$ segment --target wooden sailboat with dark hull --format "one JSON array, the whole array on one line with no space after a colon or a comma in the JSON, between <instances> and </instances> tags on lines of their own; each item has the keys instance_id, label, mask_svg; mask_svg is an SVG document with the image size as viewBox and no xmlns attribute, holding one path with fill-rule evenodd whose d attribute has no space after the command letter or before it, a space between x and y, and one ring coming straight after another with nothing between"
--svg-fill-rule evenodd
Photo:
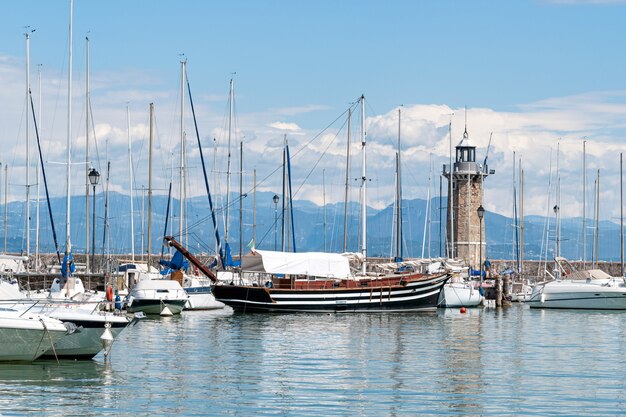
<instances>
[{"instance_id":1,"label":"wooden sailboat with dark hull","mask_svg":"<svg viewBox=\"0 0 626 417\"><path fill-rule=\"evenodd\" d=\"M435 310L441 288L448 278L446 274L425 278L419 276L398 278L389 277L356 281L342 280L331 288L304 288L307 283L296 280L294 289L271 288L255 286L250 287L230 285L219 285L214 288L214 296L220 301L241 312L335 312L390 312Z\"/></svg>"},{"instance_id":2,"label":"wooden sailboat with dark hull","mask_svg":"<svg viewBox=\"0 0 626 417\"><path fill-rule=\"evenodd\" d=\"M290 253L267 251L257 251L243 257L242 268L247 274L255 276L258 280L248 285L238 285L223 283L214 286L213 291L215 298L237 311L249 313L258 312L274 313L295 312L376 312L433 311L437 308L439 293L450 276L446 273L432 275L410 272L372 277L356 277L344 276L339 271L349 270L348 260L337 254L313 253ZM164 238L170 246L175 248L196 267L216 283L217 279L213 272L182 246L179 242L168 236ZM325 265L337 271L334 277L328 275L322 276ZM271 262L279 257L281 262ZM294 274L286 274L288 270Z\"/></svg>"},{"instance_id":3,"label":"wooden sailboat with dark hull","mask_svg":"<svg viewBox=\"0 0 626 417\"><path fill-rule=\"evenodd\" d=\"M294 253L259 250L252 250L250 254L242 256L239 278L242 284L231 282L219 282L214 273L190 253L178 242L169 236L164 239L171 246L175 248L197 268L214 282L213 293L216 299L238 311L275 313L290 312L371 312L424 311L436 309L441 290L449 277L447 272L436 274L424 274L414 270L400 270L379 274L373 274L367 270L366 231L366 188L367 182L365 148L365 98L361 95L361 151L362 158L361 199L361 249L359 274L353 275L348 258L340 254L311 252L305 253Z\"/></svg>"}]
</instances>

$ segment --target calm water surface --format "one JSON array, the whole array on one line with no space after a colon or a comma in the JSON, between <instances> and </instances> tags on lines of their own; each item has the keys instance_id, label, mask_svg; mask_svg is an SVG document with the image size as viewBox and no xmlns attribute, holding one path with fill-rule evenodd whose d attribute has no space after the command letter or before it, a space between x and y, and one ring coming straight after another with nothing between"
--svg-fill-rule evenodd
<instances>
[{"instance_id":1,"label":"calm water surface","mask_svg":"<svg viewBox=\"0 0 626 417\"><path fill-rule=\"evenodd\" d=\"M181 317L148 319L125 331L114 346L110 359L105 363L102 354L92 361L0 365L0 415L201 415L224 416L386 416L453 415L602 416L626 415L626 354L624 350L626 313L531 310L521 304L505 310L477 309L462 315L457 309L428 314L274 315L242 315L229 312L184 312Z\"/></svg>"}]
</instances>

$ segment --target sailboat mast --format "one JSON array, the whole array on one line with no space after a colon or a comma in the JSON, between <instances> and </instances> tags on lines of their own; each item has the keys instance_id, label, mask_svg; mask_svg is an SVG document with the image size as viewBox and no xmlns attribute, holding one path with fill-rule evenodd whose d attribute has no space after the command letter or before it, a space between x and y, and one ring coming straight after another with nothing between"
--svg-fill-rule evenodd
<instances>
[{"instance_id":1,"label":"sailboat mast","mask_svg":"<svg viewBox=\"0 0 626 417\"><path fill-rule=\"evenodd\" d=\"M286 154L287 138L286 133L284 136L283 153L282 179L282 196L281 223L281 251L285 252L286 248L286 237L285 232L286 218L285 213L286 199Z\"/></svg>"},{"instance_id":2,"label":"sailboat mast","mask_svg":"<svg viewBox=\"0 0 626 417\"><path fill-rule=\"evenodd\" d=\"M351 116L352 110L350 107L348 110L347 139L346 154L346 174L345 189L344 210L344 214L343 247L344 254L347 250L347 234L348 212L349 181L350 167L350 145L351 123Z\"/></svg>"},{"instance_id":3,"label":"sailboat mast","mask_svg":"<svg viewBox=\"0 0 626 417\"><path fill-rule=\"evenodd\" d=\"M362 272L365 276L367 264L366 260L367 252L366 240L367 212L366 208L367 196L367 189L366 184L367 180L366 175L366 151L365 114L365 99L363 94L361 97L361 134L362 156L362 202L361 206L362 234L362 246L361 250L363 258L362 267Z\"/></svg>"},{"instance_id":4,"label":"sailboat mast","mask_svg":"<svg viewBox=\"0 0 626 417\"><path fill-rule=\"evenodd\" d=\"M600 171L598 168L598 180L596 190L596 228L595 232L596 236L595 240L594 257L595 261L593 265L594 268L597 268L599 259L598 254L599 256L598 250L599 246L600 234Z\"/></svg>"},{"instance_id":5,"label":"sailboat mast","mask_svg":"<svg viewBox=\"0 0 626 417\"><path fill-rule=\"evenodd\" d=\"M36 165L36 179L37 185L36 190L36 239L35 243L36 247L35 264L35 269L38 270L40 261L40 242L39 238L40 218L40 179L39 181L40 173L40 165L38 162ZM42 119L42 81L41 64L38 64L38 76L39 94L38 115L38 119L41 127Z\"/></svg>"},{"instance_id":6,"label":"sailboat mast","mask_svg":"<svg viewBox=\"0 0 626 417\"><path fill-rule=\"evenodd\" d=\"M555 258L560 256L560 171L559 167L560 151L560 143L557 144L556 167L556 190L555 195L556 199L556 203L554 208L556 216L555 215L556 229L555 254ZM559 277L560 273L557 268L557 278Z\"/></svg>"},{"instance_id":7,"label":"sailboat mast","mask_svg":"<svg viewBox=\"0 0 626 417\"><path fill-rule=\"evenodd\" d=\"M254 169L253 172L253 238L252 240L254 245L256 245L256 229L257 225L256 220L256 207L257 209L256 200L256 192L257 186L256 173L256 169Z\"/></svg>"},{"instance_id":8,"label":"sailboat mast","mask_svg":"<svg viewBox=\"0 0 626 417\"><path fill-rule=\"evenodd\" d=\"M620 152L620 255L621 277L624 278L624 235L623 214L623 156Z\"/></svg>"},{"instance_id":9,"label":"sailboat mast","mask_svg":"<svg viewBox=\"0 0 626 417\"><path fill-rule=\"evenodd\" d=\"M326 233L326 201L325 174L325 170L324 168L322 172L323 186L323 226L324 252L328 251L327 250L326 239L327 238Z\"/></svg>"},{"instance_id":10,"label":"sailboat mast","mask_svg":"<svg viewBox=\"0 0 626 417\"><path fill-rule=\"evenodd\" d=\"M240 170L239 181L239 258L241 261L243 254L243 143L244 142L240 141L240 145L239 166Z\"/></svg>"},{"instance_id":11,"label":"sailboat mast","mask_svg":"<svg viewBox=\"0 0 626 417\"><path fill-rule=\"evenodd\" d=\"M89 187L90 183L89 178L89 172L90 168L89 159L89 88L89 39L87 35L85 38L86 42L86 98L85 102L86 107L85 112L86 117L85 119L86 123L85 130L85 145L86 149L85 154L85 210L85 230L86 238L85 242L86 264L87 272L89 272L90 262L90 254L88 248L90 224L89 226Z\"/></svg>"},{"instance_id":12,"label":"sailboat mast","mask_svg":"<svg viewBox=\"0 0 626 417\"><path fill-rule=\"evenodd\" d=\"M397 182L397 202L396 206L397 210L396 220L397 218L396 229L396 261L402 261L403 255L402 240L403 242L402 229L402 197L401 174L401 110L399 107L398 112L398 130L397 153ZM423 256L423 249L422 251L422 258Z\"/></svg>"},{"instance_id":13,"label":"sailboat mast","mask_svg":"<svg viewBox=\"0 0 626 417\"><path fill-rule=\"evenodd\" d=\"M428 185L426 205L424 224L423 236L422 245L421 258L424 259L425 253L425 249L427 245L430 246L430 238L430 234L428 232L428 242L427 239L427 234L429 227L430 204L431 196L430 191L431 193L431 170L429 169ZM432 165L432 154L430 154L429 157L430 160L429 165ZM430 247L429 246L428 254L429 259L430 257ZM398 155L398 160L400 158Z\"/></svg>"},{"instance_id":14,"label":"sailboat mast","mask_svg":"<svg viewBox=\"0 0 626 417\"><path fill-rule=\"evenodd\" d=\"M227 171L226 175L227 175L226 201L225 214L226 219L225 226L225 242L228 243L229 233L229 220L230 198L231 169L231 148L232 126L233 107L234 85L232 77L230 81L229 96L229 109L228 128Z\"/></svg>"},{"instance_id":15,"label":"sailboat mast","mask_svg":"<svg viewBox=\"0 0 626 417\"><path fill-rule=\"evenodd\" d=\"M4 169L5 173L4 178L5 182L4 187L4 252L5 255L7 252L7 231L8 209L8 165L5 164Z\"/></svg>"},{"instance_id":16,"label":"sailboat mast","mask_svg":"<svg viewBox=\"0 0 626 417\"><path fill-rule=\"evenodd\" d=\"M184 148L185 144L184 131L184 93L185 71L186 60L181 60L181 90L180 113L180 153L179 194L179 238L182 243L183 241L183 216L184 194L184 178L185 174L184 167Z\"/></svg>"},{"instance_id":17,"label":"sailboat mast","mask_svg":"<svg viewBox=\"0 0 626 417\"><path fill-rule=\"evenodd\" d=\"M25 34L26 40L26 124L25 128L26 140L26 213L26 256L30 256L30 169L31 165L30 160L30 136L29 132L30 120L30 108L29 104L30 82L30 34L28 28Z\"/></svg>"},{"instance_id":18,"label":"sailboat mast","mask_svg":"<svg viewBox=\"0 0 626 417\"><path fill-rule=\"evenodd\" d=\"M8 209L8 166L9 165L5 164L4 169L5 173L4 178L5 182L4 187L4 252L5 255L7 252L7 231Z\"/></svg>"},{"instance_id":19,"label":"sailboat mast","mask_svg":"<svg viewBox=\"0 0 626 417\"><path fill-rule=\"evenodd\" d=\"M134 231L134 219L133 196L133 190L134 178L133 173L132 154L132 150L130 130L130 115L129 106L127 102L127 113L128 149L129 171L129 179L130 201L130 209L131 243L131 260L134 264L135 258L135 253L134 242L135 238Z\"/></svg>"},{"instance_id":20,"label":"sailboat mast","mask_svg":"<svg viewBox=\"0 0 626 417\"><path fill-rule=\"evenodd\" d=\"M67 154L66 177L67 194L66 197L66 253L68 256L71 252L70 221L70 215L71 201L70 197L71 185L71 134L72 108L71 104L72 94L72 48L73 40L72 36L73 26L73 0L70 0L69 42L69 53L68 76L68 106L67 129Z\"/></svg>"},{"instance_id":21,"label":"sailboat mast","mask_svg":"<svg viewBox=\"0 0 626 417\"><path fill-rule=\"evenodd\" d=\"M586 172L586 139L583 143L583 187L582 210L582 218L583 250L582 257L583 265L583 269L585 269L586 261L586 234L587 236L586 229L586 183L587 179Z\"/></svg>"},{"instance_id":22,"label":"sailboat mast","mask_svg":"<svg viewBox=\"0 0 626 417\"><path fill-rule=\"evenodd\" d=\"M522 167L522 158L520 158L519 163L519 169L520 191L519 197L520 201L519 218L519 251L520 255L519 266L519 272L521 276L523 274L524 266L524 170Z\"/></svg>"},{"instance_id":23,"label":"sailboat mast","mask_svg":"<svg viewBox=\"0 0 626 417\"><path fill-rule=\"evenodd\" d=\"M150 115L149 138L149 167L148 190L148 208L147 231L147 263L149 267L151 259L151 233L152 211L152 157L153 135L153 126L154 104L150 102Z\"/></svg>"},{"instance_id":24,"label":"sailboat mast","mask_svg":"<svg viewBox=\"0 0 626 417\"><path fill-rule=\"evenodd\" d=\"M449 243L448 241L449 247L448 254L449 252L449 258L454 259L455 255L454 238L454 195L453 191L454 187L454 180L452 152L453 147L452 146L452 114L450 118L449 125L449 173L450 173L448 194L450 203L448 208L449 214Z\"/></svg>"}]
</instances>

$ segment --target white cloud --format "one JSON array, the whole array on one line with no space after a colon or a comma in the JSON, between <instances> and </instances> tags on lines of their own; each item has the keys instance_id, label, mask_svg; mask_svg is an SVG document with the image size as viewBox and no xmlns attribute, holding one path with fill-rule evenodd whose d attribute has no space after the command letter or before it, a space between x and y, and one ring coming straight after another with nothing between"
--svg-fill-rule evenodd
<instances>
[{"instance_id":1,"label":"white cloud","mask_svg":"<svg viewBox=\"0 0 626 417\"><path fill-rule=\"evenodd\" d=\"M279 121L271 123L267 126L273 127L272 128L280 130L284 130L296 132L301 130L301 129L296 123L282 122L277 122Z\"/></svg>"},{"instance_id":2,"label":"white cloud","mask_svg":"<svg viewBox=\"0 0 626 417\"><path fill-rule=\"evenodd\" d=\"M549 203L547 190L551 164L554 187L557 142L560 148L559 167L561 176L563 216L579 216L581 211L582 175L582 142L586 137L589 195L597 169L601 169L601 219L619 217L619 197L614 190L619 189L619 153L625 150L626 91L601 91L562 97L548 98L507 111L484 108L469 108L467 112L468 132L477 149L477 160L485 158L489 136L493 135L488 162L496 174L486 179L485 207L510 217L512 210L513 151L522 159L525 173L525 213L543 215L553 205L554 191ZM244 188L251 189L252 170L256 168L258 188L279 193L281 187L283 134L287 132L291 153L294 190L300 190L297 198L308 198L321 204L322 169L325 173L328 202L342 201L345 183L347 130L344 116L321 133L329 121L312 119L310 113L330 108L321 104L278 109L262 109L237 115L231 138L231 190L238 188L240 140L244 143ZM156 103L153 184L163 194L172 175L176 184L180 144L179 107L176 81L171 83L171 90L150 87L150 77L128 88L114 80L140 79L138 74L96 74L92 78L97 86L92 97L99 161L95 164L102 172L105 167L105 152L113 163L112 188L121 191L128 189L126 102L131 101L131 133L136 171L135 186L147 185L148 102ZM461 140L465 122L465 109L439 104L413 104L402 107L402 131L403 191L405 198L426 198L429 174L432 168L432 195L436 195L442 163L447 163L450 145L449 124L452 120L452 145ZM24 96L22 63L14 58L0 55L0 122L2 126L0 159L11 166L12 183L21 185L25 158L24 135ZM398 124L398 107L384 113L367 116L367 149L369 204L380 208L393 201ZM228 137L223 110L225 103L208 94L198 94L195 103L205 159L213 193L225 193ZM64 79L44 78L42 145L45 161L64 161L66 137ZM187 139L188 195L203 195L204 187L191 112L187 108L185 120ZM73 136L74 162L84 161L84 103L79 85L74 101ZM359 112L355 112L352 122L350 183L352 200L357 201L360 170ZM60 165L49 165L53 196L65 193L64 182L57 179L65 174ZM9 194L19 199L22 193L16 185ZM73 175L83 175L78 168L73 168ZM34 138L30 150L36 151Z\"/></svg>"}]
</instances>

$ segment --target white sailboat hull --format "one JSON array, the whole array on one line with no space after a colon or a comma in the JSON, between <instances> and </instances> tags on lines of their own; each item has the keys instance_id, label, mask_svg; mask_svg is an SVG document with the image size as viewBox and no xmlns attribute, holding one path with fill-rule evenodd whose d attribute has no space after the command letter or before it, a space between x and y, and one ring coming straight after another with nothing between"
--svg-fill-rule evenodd
<instances>
[{"instance_id":1,"label":"white sailboat hull","mask_svg":"<svg viewBox=\"0 0 626 417\"><path fill-rule=\"evenodd\" d=\"M471 283L461 282L454 282L452 283L448 283L444 286L440 296L440 306L453 308L454 307L474 307L479 305L483 302L483 298L478 289L474 288Z\"/></svg>"},{"instance_id":2,"label":"white sailboat hull","mask_svg":"<svg viewBox=\"0 0 626 417\"><path fill-rule=\"evenodd\" d=\"M187 288L185 288L189 298L185 306L185 310L208 310L221 309L225 307L225 304L219 301L217 301L211 292L206 293L198 292L192 292Z\"/></svg>"}]
</instances>

